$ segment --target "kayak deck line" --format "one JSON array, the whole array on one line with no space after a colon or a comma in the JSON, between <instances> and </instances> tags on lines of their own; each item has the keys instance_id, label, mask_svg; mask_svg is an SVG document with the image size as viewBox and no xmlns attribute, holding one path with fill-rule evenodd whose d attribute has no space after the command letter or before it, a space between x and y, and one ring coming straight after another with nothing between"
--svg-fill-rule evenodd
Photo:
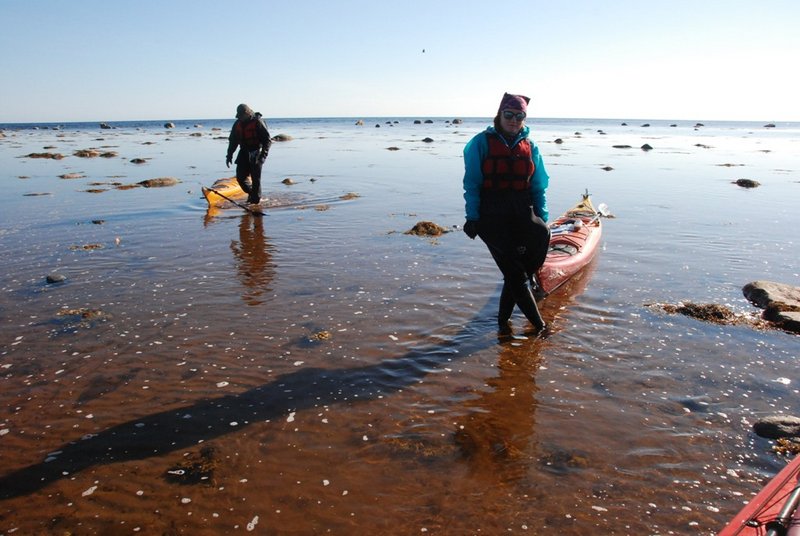
<instances>
[{"instance_id":1,"label":"kayak deck line","mask_svg":"<svg viewBox=\"0 0 800 536\"><path fill-rule=\"evenodd\" d=\"M763 487L754 498L750 500L718 534L718 536L746 536L771 535L800 536L800 512L797 507L800 500L800 456L797 456L788 464Z\"/></svg>"}]
</instances>

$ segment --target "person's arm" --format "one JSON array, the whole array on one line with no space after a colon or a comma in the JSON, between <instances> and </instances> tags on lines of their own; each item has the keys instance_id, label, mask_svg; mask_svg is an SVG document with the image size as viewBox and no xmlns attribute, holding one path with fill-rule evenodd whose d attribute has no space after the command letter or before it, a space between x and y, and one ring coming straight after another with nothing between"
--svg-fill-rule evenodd
<instances>
[{"instance_id":1,"label":"person's arm","mask_svg":"<svg viewBox=\"0 0 800 536\"><path fill-rule=\"evenodd\" d=\"M477 221L480 217L480 194L483 183L482 163L485 155L488 150L488 145L485 134L481 133L470 140L463 150L465 170L463 181L466 220L471 221Z\"/></svg>"},{"instance_id":2,"label":"person's arm","mask_svg":"<svg viewBox=\"0 0 800 536\"><path fill-rule=\"evenodd\" d=\"M272 142L268 129L266 122L259 116L257 129L259 139L261 146L261 152L259 157L263 163L268 155Z\"/></svg>"},{"instance_id":3,"label":"person's arm","mask_svg":"<svg viewBox=\"0 0 800 536\"><path fill-rule=\"evenodd\" d=\"M534 211L536 215L546 222L548 221L549 213L546 198L546 190L549 184L549 176L545 168L538 146L531 140L532 150L532 159L535 169L530 181L530 188Z\"/></svg>"},{"instance_id":4,"label":"person's arm","mask_svg":"<svg viewBox=\"0 0 800 536\"><path fill-rule=\"evenodd\" d=\"M238 119L234 124L229 135L229 143L226 155L226 164L229 165L232 161L233 155L236 149L239 144L238 136L236 134L236 126L238 123Z\"/></svg>"}]
</instances>

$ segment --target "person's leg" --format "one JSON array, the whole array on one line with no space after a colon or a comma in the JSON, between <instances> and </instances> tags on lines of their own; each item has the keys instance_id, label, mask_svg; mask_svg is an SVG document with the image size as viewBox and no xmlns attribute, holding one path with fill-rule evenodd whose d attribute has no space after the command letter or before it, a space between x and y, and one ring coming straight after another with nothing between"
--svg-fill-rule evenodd
<instances>
[{"instance_id":1,"label":"person's leg","mask_svg":"<svg viewBox=\"0 0 800 536\"><path fill-rule=\"evenodd\" d=\"M512 286L512 292L517 305L536 330L540 331L544 329L546 325L538 309L535 299L532 294L531 290L527 283L527 279L523 279L522 283Z\"/></svg>"},{"instance_id":2,"label":"person's leg","mask_svg":"<svg viewBox=\"0 0 800 536\"><path fill-rule=\"evenodd\" d=\"M501 221L499 226L490 220L481 222L479 229L479 236L486 244L493 258L504 277L504 284L498 314L498 324L502 329L504 322L506 327L515 303L526 317L537 330L542 330L545 326L528 284L528 279L523 262L508 232L504 228Z\"/></svg>"},{"instance_id":3,"label":"person's leg","mask_svg":"<svg viewBox=\"0 0 800 536\"><path fill-rule=\"evenodd\" d=\"M498 312L498 326L501 331L508 331L510 328L509 322L516 302L510 288L510 285L504 282L500 296Z\"/></svg>"},{"instance_id":4,"label":"person's leg","mask_svg":"<svg viewBox=\"0 0 800 536\"><path fill-rule=\"evenodd\" d=\"M251 188L250 182L247 180L250 175L250 166L245 157L241 157L237 159L236 170L236 178L238 183L242 189L245 193L250 194Z\"/></svg>"},{"instance_id":5,"label":"person's leg","mask_svg":"<svg viewBox=\"0 0 800 536\"><path fill-rule=\"evenodd\" d=\"M530 219L526 219L522 222L520 236L519 240L524 249L521 256L525 271L529 277L535 274L544 263L549 248L550 234L550 230L546 223L540 218L536 216L531 209L531 214Z\"/></svg>"},{"instance_id":6,"label":"person's leg","mask_svg":"<svg viewBox=\"0 0 800 536\"><path fill-rule=\"evenodd\" d=\"M252 182L248 197L248 203L258 204L261 200L261 180L262 164L256 160L251 166L251 178Z\"/></svg>"}]
</instances>

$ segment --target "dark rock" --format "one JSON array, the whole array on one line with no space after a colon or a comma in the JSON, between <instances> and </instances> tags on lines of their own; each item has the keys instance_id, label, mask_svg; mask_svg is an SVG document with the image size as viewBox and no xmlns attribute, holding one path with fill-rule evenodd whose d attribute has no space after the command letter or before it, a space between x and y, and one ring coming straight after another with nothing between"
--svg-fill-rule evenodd
<instances>
[{"instance_id":1,"label":"dark rock","mask_svg":"<svg viewBox=\"0 0 800 536\"><path fill-rule=\"evenodd\" d=\"M653 147L646 143L641 146L641 150L645 151L649 151L653 149Z\"/></svg>"},{"instance_id":2,"label":"dark rock","mask_svg":"<svg viewBox=\"0 0 800 536\"><path fill-rule=\"evenodd\" d=\"M52 284L59 283L66 281L67 277L63 275L58 273L54 273L47 275L46 280L48 284Z\"/></svg>"},{"instance_id":3,"label":"dark rock","mask_svg":"<svg viewBox=\"0 0 800 536\"><path fill-rule=\"evenodd\" d=\"M610 171L614 169L613 167L609 166L605 166L600 169L603 169L605 171Z\"/></svg>"},{"instance_id":4,"label":"dark rock","mask_svg":"<svg viewBox=\"0 0 800 536\"><path fill-rule=\"evenodd\" d=\"M31 153L25 156L29 158L42 159L52 159L59 160L64 158L64 156L58 153Z\"/></svg>"},{"instance_id":5,"label":"dark rock","mask_svg":"<svg viewBox=\"0 0 800 536\"><path fill-rule=\"evenodd\" d=\"M422 141L426 143L431 143L435 141L432 138L428 137L427 137L422 140Z\"/></svg>"},{"instance_id":6,"label":"dark rock","mask_svg":"<svg viewBox=\"0 0 800 536\"><path fill-rule=\"evenodd\" d=\"M741 187L746 188L755 188L761 185L759 182L754 180L741 178L732 183Z\"/></svg>"},{"instance_id":7,"label":"dark rock","mask_svg":"<svg viewBox=\"0 0 800 536\"><path fill-rule=\"evenodd\" d=\"M413 124L422 124L421 120L415 120L414 119Z\"/></svg>"},{"instance_id":8,"label":"dark rock","mask_svg":"<svg viewBox=\"0 0 800 536\"><path fill-rule=\"evenodd\" d=\"M757 307L764 309L763 318L790 332L800 333L800 287L762 280L749 283L743 287L743 296Z\"/></svg>"},{"instance_id":9,"label":"dark rock","mask_svg":"<svg viewBox=\"0 0 800 536\"><path fill-rule=\"evenodd\" d=\"M167 187L176 185L180 182L178 179L171 177L163 177L161 178L157 178L144 180L137 183L139 185L143 186L147 188L158 187Z\"/></svg>"},{"instance_id":10,"label":"dark rock","mask_svg":"<svg viewBox=\"0 0 800 536\"><path fill-rule=\"evenodd\" d=\"M769 123L765 125L764 124L764 128L774 128L777 126L773 123Z\"/></svg>"},{"instance_id":11,"label":"dark rock","mask_svg":"<svg viewBox=\"0 0 800 536\"><path fill-rule=\"evenodd\" d=\"M559 138L558 138L554 140L554 143L559 144L563 144L563 139Z\"/></svg>"},{"instance_id":12,"label":"dark rock","mask_svg":"<svg viewBox=\"0 0 800 536\"><path fill-rule=\"evenodd\" d=\"M758 280L747 284L742 288L744 297L750 301L755 306L763 309L772 306L776 305L787 310L795 310L800 311L800 288L775 282L763 280Z\"/></svg>"},{"instance_id":13,"label":"dark rock","mask_svg":"<svg viewBox=\"0 0 800 536\"><path fill-rule=\"evenodd\" d=\"M613 145L613 148L620 149L629 149L632 147L629 145Z\"/></svg>"},{"instance_id":14,"label":"dark rock","mask_svg":"<svg viewBox=\"0 0 800 536\"><path fill-rule=\"evenodd\" d=\"M754 432L761 437L772 439L796 437L800 436L800 418L791 416L782 415L766 416L753 424L753 428Z\"/></svg>"},{"instance_id":15,"label":"dark rock","mask_svg":"<svg viewBox=\"0 0 800 536\"><path fill-rule=\"evenodd\" d=\"M101 129L110 129L112 128L109 124L105 123L100 123L100 125L99 125Z\"/></svg>"},{"instance_id":16,"label":"dark rock","mask_svg":"<svg viewBox=\"0 0 800 536\"><path fill-rule=\"evenodd\" d=\"M644 127L650 127L650 124L649 123L645 123L640 126Z\"/></svg>"},{"instance_id":17,"label":"dark rock","mask_svg":"<svg viewBox=\"0 0 800 536\"><path fill-rule=\"evenodd\" d=\"M170 122L168 122L164 124L164 128L169 129L175 128L175 127L174 123Z\"/></svg>"},{"instance_id":18,"label":"dark rock","mask_svg":"<svg viewBox=\"0 0 800 536\"><path fill-rule=\"evenodd\" d=\"M428 120L423 121L427 124L433 124L433 120L427 119Z\"/></svg>"},{"instance_id":19,"label":"dark rock","mask_svg":"<svg viewBox=\"0 0 800 536\"><path fill-rule=\"evenodd\" d=\"M130 161L130 162L136 164L142 164L146 163L146 160L141 158L135 158Z\"/></svg>"},{"instance_id":20,"label":"dark rock","mask_svg":"<svg viewBox=\"0 0 800 536\"><path fill-rule=\"evenodd\" d=\"M462 124L463 122L463 120L458 118L452 120L452 124Z\"/></svg>"}]
</instances>

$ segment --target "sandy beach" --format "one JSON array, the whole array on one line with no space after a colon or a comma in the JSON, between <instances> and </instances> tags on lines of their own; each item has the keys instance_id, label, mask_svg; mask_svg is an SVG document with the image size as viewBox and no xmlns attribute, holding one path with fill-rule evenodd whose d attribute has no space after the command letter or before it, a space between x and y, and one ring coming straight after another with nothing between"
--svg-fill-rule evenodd
<instances>
[{"instance_id":1,"label":"sandy beach","mask_svg":"<svg viewBox=\"0 0 800 536\"><path fill-rule=\"evenodd\" d=\"M268 119L271 133L292 138L273 144L263 177L264 217L254 217L235 205L210 214L199 189L233 173L224 166L229 120L160 122L27 126L0 126L3 192L0 202L0 399L6 415L0 421L0 534L452 534L714 534L786 461L750 429L759 415L800 413L796 372L798 335L746 326L722 326L667 313L651 304L718 303L747 318L761 313L742 297L743 285L762 278L798 286L796 203L800 189L800 124L730 123L687 120L535 120L530 123L551 177L548 199L552 218L575 203L586 189L616 216L605 221L600 251L590 266L539 306L554 332L548 337L499 341L494 325L501 277L483 244L463 235L462 146L490 120L439 118L417 124L410 118L301 119ZM421 220L455 231L429 238L404 234ZM161 177L177 180L170 186L145 187L139 183ZM757 189L736 186L741 178L759 181ZM525 322L518 312L512 320L519 333Z\"/></svg>"}]
</instances>

